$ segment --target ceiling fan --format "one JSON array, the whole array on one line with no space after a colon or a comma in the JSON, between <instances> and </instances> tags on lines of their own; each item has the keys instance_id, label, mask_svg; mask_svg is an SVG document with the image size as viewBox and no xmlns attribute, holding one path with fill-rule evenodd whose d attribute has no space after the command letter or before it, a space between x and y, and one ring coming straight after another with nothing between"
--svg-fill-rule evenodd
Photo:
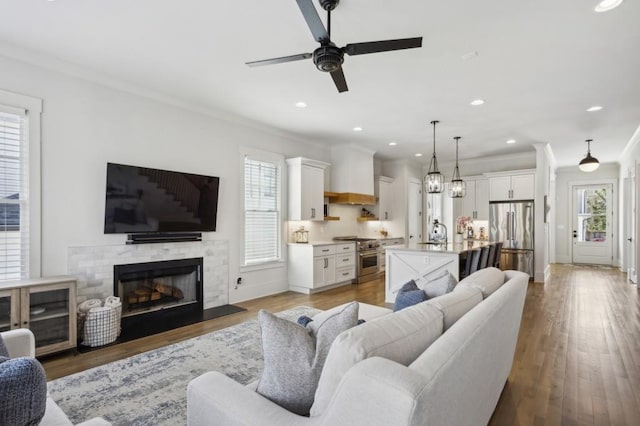
<instances>
[{"instance_id":1,"label":"ceiling fan","mask_svg":"<svg viewBox=\"0 0 640 426\"><path fill-rule=\"evenodd\" d=\"M319 0L320 5L327 11L327 28L325 28L311 0L296 0L299 7L315 40L322 45L311 53L306 53L245 63L251 67L283 63L313 58L313 62L320 71L329 72L337 88L339 93L349 91L342 68L345 53L349 55L357 55L389 51L422 47L422 37L348 44L341 48L336 46L330 39L331 29L331 11L336 8L340 0Z\"/></svg>"}]
</instances>

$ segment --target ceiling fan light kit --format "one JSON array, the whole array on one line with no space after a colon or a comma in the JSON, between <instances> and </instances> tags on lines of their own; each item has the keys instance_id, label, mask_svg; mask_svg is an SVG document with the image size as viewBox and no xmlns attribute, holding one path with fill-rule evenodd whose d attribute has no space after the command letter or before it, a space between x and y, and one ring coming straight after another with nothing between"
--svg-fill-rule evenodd
<instances>
[{"instance_id":1,"label":"ceiling fan light kit","mask_svg":"<svg viewBox=\"0 0 640 426\"><path fill-rule=\"evenodd\" d=\"M452 198L461 198L465 197L466 193L466 182L461 179L459 171L458 160L458 147L460 136L454 137L456 145L456 159L455 166L449 191L449 196Z\"/></svg>"},{"instance_id":2,"label":"ceiling fan light kit","mask_svg":"<svg viewBox=\"0 0 640 426\"><path fill-rule=\"evenodd\" d=\"M593 140L591 139L586 140L588 147L587 155L580 161L579 165L579 169L584 172L592 172L596 170L599 166L599 162L596 158L591 155L590 150L590 144Z\"/></svg>"},{"instance_id":3,"label":"ceiling fan light kit","mask_svg":"<svg viewBox=\"0 0 640 426\"><path fill-rule=\"evenodd\" d=\"M425 177L424 185L427 192L431 194L442 193L444 189L444 179L443 174L439 172L438 167L436 155L436 151L435 130L436 124L440 122L435 120L430 122L433 126L433 153L430 164L428 173Z\"/></svg>"},{"instance_id":4,"label":"ceiling fan light kit","mask_svg":"<svg viewBox=\"0 0 640 426\"><path fill-rule=\"evenodd\" d=\"M318 0L321 7L327 11L327 28L323 24L314 5L312 0L296 0L299 7L316 42L320 43L320 47L316 49L311 53L307 53L249 62L245 64L251 67L276 64L301 60L312 58L317 70L330 73L338 92L349 91L342 68L345 53L349 56L422 47L422 37L380 41L348 44L341 48L336 46L331 40L331 11L337 7L339 0Z\"/></svg>"}]
</instances>

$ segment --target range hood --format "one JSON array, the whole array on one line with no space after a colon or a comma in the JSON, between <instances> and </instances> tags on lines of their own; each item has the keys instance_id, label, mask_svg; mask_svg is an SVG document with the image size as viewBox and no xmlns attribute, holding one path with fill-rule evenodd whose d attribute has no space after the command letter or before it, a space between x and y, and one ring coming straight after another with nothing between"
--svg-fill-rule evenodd
<instances>
[{"instance_id":1,"label":"range hood","mask_svg":"<svg viewBox=\"0 0 640 426\"><path fill-rule=\"evenodd\" d=\"M353 205L375 205L377 200L374 194L374 161L373 157L375 152L359 146L350 144L348 145L336 146L331 148L331 184L332 192L326 194L331 203Z\"/></svg>"},{"instance_id":2,"label":"range hood","mask_svg":"<svg viewBox=\"0 0 640 426\"><path fill-rule=\"evenodd\" d=\"M377 203L377 199L375 196L371 195L356 193L346 192L347 193L325 192L324 196L329 199L330 203L338 204L355 205L374 205Z\"/></svg>"}]
</instances>

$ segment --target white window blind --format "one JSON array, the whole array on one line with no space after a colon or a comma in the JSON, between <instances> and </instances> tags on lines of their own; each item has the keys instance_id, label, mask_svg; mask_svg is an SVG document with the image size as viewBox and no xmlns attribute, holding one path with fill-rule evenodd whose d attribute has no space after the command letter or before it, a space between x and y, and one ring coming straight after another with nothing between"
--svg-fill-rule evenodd
<instances>
[{"instance_id":1,"label":"white window blind","mask_svg":"<svg viewBox=\"0 0 640 426\"><path fill-rule=\"evenodd\" d=\"M244 265L250 265L281 260L281 183L282 165L276 161L264 161L245 156L244 163Z\"/></svg>"},{"instance_id":2,"label":"white window blind","mask_svg":"<svg viewBox=\"0 0 640 426\"><path fill-rule=\"evenodd\" d=\"M28 151L28 144L26 138L26 118L25 114L5 112L5 108L0 108L0 281L23 279L28 278L29 272L29 236Z\"/></svg>"}]
</instances>

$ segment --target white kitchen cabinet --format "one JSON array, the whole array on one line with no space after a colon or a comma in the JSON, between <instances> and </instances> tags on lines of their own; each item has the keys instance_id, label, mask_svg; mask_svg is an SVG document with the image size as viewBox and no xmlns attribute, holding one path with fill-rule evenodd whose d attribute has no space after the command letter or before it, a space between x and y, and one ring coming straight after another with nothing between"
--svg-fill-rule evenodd
<instances>
[{"instance_id":1,"label":"white kitchen cabinet","mask_svg":"<svg viewBox=\"0 0 640 426\"><path fill-rule=\"evenodd\" d=\"M535 174L532 170L522 173L515 173L508 175L493 175L489 177L489 197L490 201L530 200L535 198Z\"/></svg>"},{"instance_id":2,"label":"white kitchen cabinet","mask_svg":"<svg viewBox=\"0 0 640 426\"><path fill-rule=\"evenodd\" d=\"M376 215L380 220L392 220L393 193L392 185L394 179L382 176L379 176L375 182L375 194L378 199Z\"/></svg>"},{"instance_id":3,"label":"white kitchen cabinet","mask_svg":"<svg viewBox=\"0 0 640 426\"><path fill-rule=\"evenodd\" d=\"M303 220L320 221L324 220L324 177L325 169L330 164L299 157L295 158L287 159L288 175L289 220Z\"/></svg>"},{"instance_id":4,"label":"white kitchen cabinet","mask_svg":"<svg viewBox=\"0 0 640 426\"><path fill-rule=\"evenodd\" d=\"M457 216L467 216L479 220L489 220L489 180L484 178L472 179L463 178L466 183L466 195L461 199L462 203L460 210L457 211Z\"/></svg>"},{"instance_id":5,"label":"white kitchen cabinet","mask_svg":"<svg viewBox=\"0 0 640 426\"><path fill-rule=\"evenodd\" d=\"M325 244L299 244L291 243L288 247L288 274L290 290L308 294L341 285L351 283L356 277L356 262L355 243Z\"/></svg>"}]
</instances>

